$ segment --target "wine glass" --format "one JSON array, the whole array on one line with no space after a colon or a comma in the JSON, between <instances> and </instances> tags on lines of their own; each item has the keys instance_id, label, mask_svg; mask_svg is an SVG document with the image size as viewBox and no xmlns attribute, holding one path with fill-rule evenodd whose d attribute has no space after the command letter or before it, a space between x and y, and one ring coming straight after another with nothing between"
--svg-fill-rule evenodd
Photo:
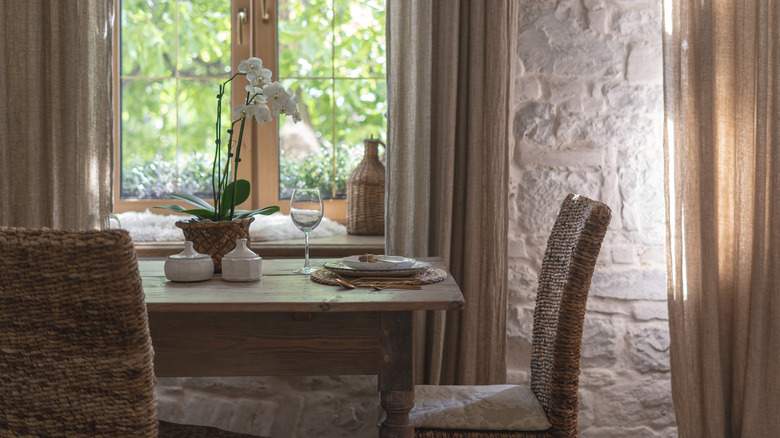
<instances>
[{"instance_id":1,"label":"wine glass","mask_svg":"<svg viewBox=\"0 0 780 438\"><path fill-rule=\"evenodd\" d=\"M105 213L93 212L88 215L85 227L86 230L105 230L121 228L121 224L117 216L112 213Z\"/></svg>"},{"instance_id":2,"label":"wine glass","mask_svg":"<svg viewBox=\"0 0 780 438\"><path fill-rule=\"evenodd\" d=\"M309 257L309 233L318 226L322 219L323 215L323 205L319 188L296 188L293 192L290 203L290 216L295 226L304 232L305 240L305 262L303 267L293 273L310 274L316 270L310 266Z\"/></svg>"}]
</instances>

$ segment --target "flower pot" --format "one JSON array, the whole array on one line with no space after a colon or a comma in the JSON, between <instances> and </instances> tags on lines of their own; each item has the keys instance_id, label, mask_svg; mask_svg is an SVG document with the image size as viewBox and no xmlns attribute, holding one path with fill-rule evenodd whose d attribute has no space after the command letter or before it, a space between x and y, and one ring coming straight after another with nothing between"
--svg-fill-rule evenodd
<instances>
[{"instance_id":1,"label":"flower pot","mask_svg":"<svg viewBox=\"0 0 780 438\"><path fill-rule=\"evenodd\" d=\"M215 222L203 221L177 221L175 225L182 229L186 240L193 242L193 247L197 252L210 255L213 261L215 273L222 273L221 261L223 256L227 254L236 247L236 241L243 238L249 240L249 227L254 218L251 218L231 221L219 221Z\"/></svg>"}]
</instances>

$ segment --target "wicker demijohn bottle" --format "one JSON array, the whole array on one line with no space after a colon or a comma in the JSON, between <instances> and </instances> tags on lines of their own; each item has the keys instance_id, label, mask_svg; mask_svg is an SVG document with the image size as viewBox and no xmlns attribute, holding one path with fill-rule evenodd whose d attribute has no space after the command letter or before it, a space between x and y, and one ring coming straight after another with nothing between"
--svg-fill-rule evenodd
<instances>
[{"instance_id":1,"label":"wicker demijohn bottle","mask_svg":"<svg viewBox=\"0 0 780 438\"><path fill-rule=\"evenodd\" d=\"M384 235L384 229L385 169L378 156L378 145L383 143L378 139L364 139L365 151L363 159L349 177L347 183L347 230L349 234L364 235Z\"/></svg>"}]
</instances>

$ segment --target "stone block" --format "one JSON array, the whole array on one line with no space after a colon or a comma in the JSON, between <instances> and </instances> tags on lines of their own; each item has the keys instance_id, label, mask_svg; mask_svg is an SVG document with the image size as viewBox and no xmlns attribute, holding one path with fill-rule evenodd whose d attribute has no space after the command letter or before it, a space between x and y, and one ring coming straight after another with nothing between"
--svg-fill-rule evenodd
<instances>
[{"instance_id":1,"label":"stone block","mask_svg":"<svg viewBox=\"0 0 780 438\"><path fill-rule=\"evenodd\" d=\"M577 193L582 194L592 199L599 199L599 190L601 183L600 175L595 172L578 171L568 172L556 172L541 170L529 170L524 173L520 182L520 187L516 200L516 206L520 216L517 225L522 232L529 233L537 233L541 230L545 233L542 245L542 252L562 202L569 193ZM528 241L529 248L533 245Z\"/></svg>"},{"instance_id":2,"label":"stone block","mask_svg":"<svg viewBox=\"0 0 780 438\"><path fill-rule=\"evenodd\" d=\"M617 360L617 356L615 351L617 344L616 331L613 320L607 318L590 316L586 314L583 331L582 352L582 356L581 363L583 368L608 367L614 365Z\"/></svg>"},{"instance_id":3,"label":"stone block","mask_svg":"<svg viewBox=\"0 0 780 438\"><path fill-rule=\"evenodd\" d=\"M668 306L666 301L661 302L659 301L642 301L640 302L636 302L631 305L631 313L634 319L640 321L649 321L653 320L668 321Z\"/></svg>"},{"instance_id":4,"label":"stone block","mask_svg":"<svg viewBox=\"0 0 780 438\"><path fill-rule=\"evenodd\" d=\"M521 238L511 238L508 243L508 257L511 258L526 257L525 245L525 241Z\"/></svg>"},{"instance_id":5,"label":"stone block","mask_svg":"<svg viewBox=\"0 0 780 438\"><path fill-rule=\"evenodd\" d=\"M606 97L609 108L613 110L618 111L622 114L640 114L655 115L663 113L663 91L661 83L655 84L630 84L623 82L611 82L604 85L603 90Z\"/></svg>"},{"instance_id":6,"label":"stone block","mask_svg":"<svg viewBox=\"0 0 780 438\"><path fill-rule=\"evenodd\" d=\"M663 79L663 60L660 40L656 43L645 43L632 46L628 56L626 72L626 79L632 83L660 83Z\"/></svg>"},{"instance_id":7,"label":"stone block","mask_svg":"<svg viewBox=\"0 0 780 438\"><path fill-rule=\"evenodd\" d=\"M656 430L661 431L675 424L668 376L656 378L638 375L632 377L621 379L617 384L594 391L595 402L591 406L594 419L602 419L599 423L593 425L592 429L601 430L602 426L614 432L618 425L629 425L633 427L646 428L652 437L664 435L655 435ZM623 429L624 437L633 437L629 430ZM642 400L649 400L649 404L644 404ZM608 417L610 421L602 421Z\"/></svg>"},{"instance_id":8,"label":"stone block","mask_svg":"<svg viewBox=\"0 0 780 438\"><path fill-rule=\"evenodd\" d=\"M550 94L549 101L565 112L582 112L582 99L588 95L587 91L586 84L578 80L570 78L553 78L547 81Z\"/></svg>"},{"instance_id":9,"label":"stone block","mask_svg":"<svg viewBox=\"0 0 780 438\"><path fill-rule=\"evenodd\" d=\"M555 106L547 103L527 103L518 107L516 111L513 123L514 137L516 142L520 142L524 138L529 138L542 145L554 145L557 143L555 137L554 129L556 117L555 114Z\"/></svg>"},{"instance_id":10,"label":"stone block","mask_svg":"<svg viewBox=\"0 0 780 438\"><path fill-rule=\"evenodd\" d=\"M603 34L607 34L611 31L610 18L610 12L606 9L600 9L596 10L592 10L588 12L588 20L590 29L598 33Z\"/></svg>"},{"instance_id":11,"label":"stone block","mask_svg":"<svg viewBox=\"0 0 780 438\"><path fill-rule=\"evenodd\" d=\"M608 249L610 249L612 262L615 264L633 265L637 263L637 256L635 247L625 246L613 246Z\"/></svg>"},{"instance_id":12,"label":"stone block","mask_svg":"<svg viewBox=\"0 0 780 438\"><path fill-rule=\"evenodd\" d=\"M620 380L620 377L612 370L601 368L582 368L580 378L580 387L585 388L589 391L600 391L607 387L614 385Z\"/></svg>"},{"instance_id":13,"label":"stone block","mask_svg":"<svg viewBox=\"0 0 780 438\"><path fill-rule=\"evenodd\" d=\"M666 260L666 252L665 247L662 246L646 247L640 254L640 261L642 265L652 265L665 266Z\"/></svg>"},{"instance_id":14,"label":"stone block","mask_svg":"<svg viewBox=\"0 0 780 438\"><path fill-rule=\"evenodd\" d=\"M517 263L516 261L510 260L508 276L508 285L509 289L508 294L511 297L515 297L533 300L536 292L538 277L538 267L535 268L526 264Z\"/></svg>"},{"instance_id":15,"label":"stone block","mask_svg":"<svg viewBox=\"0 0 780 438\"><path fill-rule=\"evenodd\" d=\"M530 342L525 339L518 337L507 337L507 363L511 363L518 367L523 367L524 365L526 371L530 370L531 354L532 348Z\"/></svg>"},{"instance_id":16,"label":"stone block","mask_svg":"<svg viewBox=\"0 0 780 438\"><path fill-rule=\"evenodd\" d=\"M638 300L665 301L667 296L666 287L666 271L662 269L632 269L597 269L592 278L590 294L594 296L627 300Z\"/></svg>"},{"instance_id":17,"label":"stone block","mask_svg":"<svg viewBox=\"0 0 780 438\"><path fill-rule=\"evenodd\" d=\"M636 115L626 116L610 114L606 115L580 114L569 114L558 117L558 127L555 133L558 141L562 144L579 141L586 141L605 146L619 146L626 149L643 149L649 146L663 145L660 143L662 128L661 121L650 117Z\"/></svg>"},{"instance_id":18,"label":"stone block","mask_svg":"<svg viewBox=\"0 0 780 438\"><path fill-rule=\"evenodd\" d=\"M591 10L600 9L605 7L606 0L584 0L583 3L586 9Z\"/></svg>"},{"instance_id":19,"label":"stone block","mask_svg":"<svg viewBox=\"0 0 780 438\"><path fill-rule=\"evenodd\" d=\"M564 149L555 151L542 151L526 150L521 152L520 157L520 163L524 166L538 168L555 168L573 170L587 168L592 168L598 171L604 164L603 151L590 149L579 150L571 149Z\"/></svg>"},{"instance_id":20,"label":"stone block","mask_svg":"<svg viewBox=\"0 0 780 438\"><path fill-rule=\"evenodd\" d=\"M660 143L658 147L645 149L629 149L620 151L618 157L618 176L623 203L622 218L627 230L665 229L665 205L663 183L663 151Z\"/></svg>"},{"instance_id":21,"label":"stone block","mask_svg":"<svg viewBox=\"0 0 780 438\"><path fill-rule=\"evenodd\" d=\"M670 340L669 336L668 325L664 324L659 324L654 326L634 327L630 328L628 334L629 353L637 369L644 373L649 372L670 371L669 356L669 352Z\"/></svg>"},{"instance_id":22,"label":"stone block","mask_svg":"<svg viewBox=\"0 0 780 438\"><path fill-rule=\"evenodd\" d=\"M590 294L587 304L586 312L589 314L607 316L621 315L624 316L630 316L630 307L624 302L619 300L597 297Z\"/></svg>"},{"instance_id":23,"label":"stone block","mask_svg":"<svg viewBox=\"0 0 780 438\"><path fill-rule=\"evenodd\" d=\"M541 16L533 26L521 31L518 42L517 53L522 60L527 72L564 76L585 77L603 77L616 78L624 75L625 44L609 36L605 37L591 30L582 31L573 20L560 21L553 16Z\"/></svg>"},{"instance_id":24,"label":"stone block","mask_svg":"<svg viewBox=\"0 0 780 438\"><path fill-rule=\"evenodd\" d=\"M661 28L661 17L660 2L650 2L646 4L651 7L644 9L637 9L619 12L615 20L615 28L619 34L636 38L641 35L654 40L660 40Z\"/></svg>"},{"instance_id":25,"label":"stone block","mask_svg":"<svg viewBox=\"0 0 780 438\"><path fill-rule=\"evenodd\" d=\"M527 76L520 76L516 83L516 97L520 100L537 100L542 97L542 85L539 79L535 77L531 77Z\"/></svg>"}]
</instances>

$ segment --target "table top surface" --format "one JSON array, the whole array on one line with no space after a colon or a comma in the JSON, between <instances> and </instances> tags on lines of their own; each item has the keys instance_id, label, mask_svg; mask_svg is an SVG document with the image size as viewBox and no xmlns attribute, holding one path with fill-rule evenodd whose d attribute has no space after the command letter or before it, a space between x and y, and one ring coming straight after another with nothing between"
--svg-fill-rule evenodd
<instances>
[{"instance_id":1,"label":"table top surface","mask_svg":"<svg viewBox=\"0 0 780 438\"><path fill-rule=\"evenodd\" d=\"M139 263L148 312L199 312L203 311L246 312L354 312L428 310L458 310L464 307L465 302L461 291L451 275L442 281L425 285L419 290L388 289L377 291L366 287L350 289L316 283L306 275L294 274L293 270L303 266L303 259L263 259L263 279L254 282L236 283L223 281L218 273L209 281L190 283L177 283L167 280L164 274L164 259L152 259L140 258ZM324 263L337 259L311 259L311 267L320 268ZM440 258L423 258L435 267L444 268Z\"/></svg>"}]
</instances>

